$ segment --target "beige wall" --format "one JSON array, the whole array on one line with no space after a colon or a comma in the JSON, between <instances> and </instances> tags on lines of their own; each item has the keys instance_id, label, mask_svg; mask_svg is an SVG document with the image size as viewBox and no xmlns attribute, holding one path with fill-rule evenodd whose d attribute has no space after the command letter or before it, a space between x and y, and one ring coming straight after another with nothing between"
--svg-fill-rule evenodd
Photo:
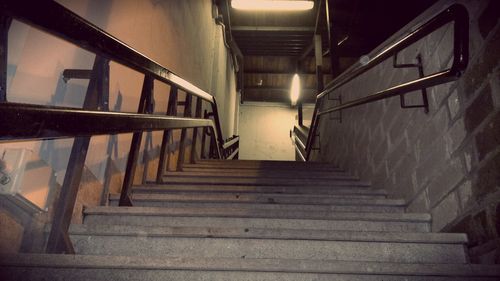
<instances>
[{"instance_id":1,"label":"beige wall","mask_svg":"<svg viewBox=\"0 0 500 281\"><path fill-rule=\"evenodd\" d=\"M237 106L233 63L230 54L223 41L222 30L212 18L212 1L137 0L62 0L58 1L65 6L202 89L215 95L218 102L224 137L232 136L234 128L234 115ZM64 69L72 68L91 69L95 56L72 45L14 20L9 33L8 86L8 101L15 102L77 107L82 107L88 81L72 79L65 84L61 75ZM83 182L77 203L75 217L79 217L83 205L96 205L100 203L105 181L110 183L109 189L116 192L121 184L131 139L131 133L115 136L101 136L92 138L86 162ZM33 151L33 162L40 162L49 167L46 172L54 175L55 180L44 182L45 189L56 189L63 181L72 144L72 138L63 140L1 144L0 151L13 147L27 148ZM110 110L136 112L144 75L112 62L110 66ZM156 81L154 90L155 112L162 115L165 111L168 99L169 87ZM162 133L153 131L148 150L159 151ZM151 178L157 166L150 165L149 172ZM141 177L143 168L140 164L136 183ZM146 134L141 147L145 148ZM28 180L23 183L27 185L34 183ZM185 99L182 93L179 100ZM151 153L154 159L158 154ZM106 166L110 172L105 174Z\"/></svg>"},{"instance_id":2,"label":"beige wall","mask_svg":"<svg viewBox=\"0 0 500 281\"><path fill-rule=\"evenodd\" d=\"M252 102L246 102L238 108L240 112L239 119L239 124L240 146L239 159L264 160L295 160L295 150L290 137L289 132L297 122L297 109L291 107L283 104L274 103ZM305 107L305 119L310 119L309 115L311 114L313 108Z\"/></svg>"}]
</instances>

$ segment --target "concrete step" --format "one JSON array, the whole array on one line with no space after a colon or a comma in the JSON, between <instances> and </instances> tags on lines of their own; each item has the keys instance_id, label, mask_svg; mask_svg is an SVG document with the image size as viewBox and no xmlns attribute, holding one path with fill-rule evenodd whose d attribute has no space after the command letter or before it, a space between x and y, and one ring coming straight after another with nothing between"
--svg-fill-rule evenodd
<instances>
[{"instance_id":1,"label":"concrete step","mask_svg":"<svg viewBox=\"0 0 500 281\"><path fill-rule=\"evenodd\" d=\"M370 241L370 238L383 238L378 234L366 234L358 240L355 234L348 238L349 233L341 233L325 232L321 233L329 240L315 239L309 239L306 234L313 236L315 231L298 231L289 233L285 230L260 230L269 236L263 237L258 235L250 236L248 228L247 237L216 237L212 235L205 237L184 236L179 234L173 235L174 229L150 229L146 227L128 227L100 225L87 226L75 225L70 231L73 244L78 254L103 255L125 255L185 257L226 258L241 258L296 259L324 260L365 261L416 263L466 263L463 237L445 242L429 241L422 242L424 237L420 237L415 241L400 233L393 242L387 236L384 241ZM243 228L230 230L212 228L208 230L199 228L200 232L195 229L189 229L194 235L208 232L219 233L244 232ZM335 237L341 238L335 241Z\"/></svg>"},{"instance_id":2,"label":"concrete step","mask_svg":"<svg viewBox=\"0 0 500 281\"><path fill-rule=\"evenodd\" d=\"M282 280L295 281L324 281L328 280L345 281L446 281L490 281L497 280L500 276L500 266L461 264L415 264L364 262L304 260L288 259L206 258L160 257L140 257L76 255L24 254L0 256L0 276L4 281L19 280L50 280L54 281L67 280L150 280L177 281L181 280L200 281L237 281L241 280L252 281Z\"/></svg>"},{"instance_id":3,"label":"concrete step","mask_svg":"<svg viewBox=\"0 0 500 281\"><path fill-rule=\"evenodd\" d=\"M310 167L320 167L337 168L332 163L324 162L317 162L313 161L305 162L281 160L235 160L213 159L200 159L202 160L197 160L195 164L213 164L211 165L223 164L221 165L227 164L241 166L281 166L279 165L286 166L295 166L299 167L303 166Z\"/></svg>"},{"instance_id":4,"label":"concrete step","mask_svg":"<svg viewBox=\"0 0 500 281\"><path fill-rule=\"evenodd\" d=\"M207 169L205 170L199 169L185 168L182 172L170 171L166 172L164 176L167 177L209 177L232 178L284 178L288 179L292 178L303 179L320 179L343 180L359 180L358 178L345 173L333 172L306 172L284 171L251 170L231 169Z\"/></svg>"},{"instance_id":5,"label":"concrete step","mask_svg":"<svg viewBox=\"0 0 500 281\"><path fill-rule=\"evenodd\" d=\"M184 207L233 208L271 210L290 210L317 211L362 212L404 212L406 204L404 200L396 199L367 199L311 197L292 197L290 198L277 196L241 195L231 196L227 194L213 194L209 193L193 195L195 194L186 195L153 193L154 194L133 194L132 198L134 206L153 207ZM111 206L118 206L120 194L111 194L109 198Z\"/></svg>"},{"instance_id":6,"label":"concrete step","mask_svg":"<svg viewBox=\"0 0 500 281\"><path fill-rule=\"evenodd\" d=\"M357 197L386 198L387 192L382 189L376 189L364 187L320 187L316 186L312 187L298 186L265 186L243 185L223 185L219 186L215 185L193 184L178 184L148 184L134 187L134 193L166 193L191 194L192 192L203 193L226 193L239 195L240 194L247 194L267 196L267 194L278 194L294 196L301 195L313 195L329 197L333 196L342 197Z\"/></svg>"},{"instance_id":7,"label":"concrete step","mask_svg":"<svg viewBox=\"0 0 500 281\"><path fill-rule=\"evenodd\" d=\"M430 214L402 213L375 213L325 212L287 211L277 210L271 211L265 210L247 210L231 208L169 208L147 207L89 207L84 210L84 222L90 224L131 225L154 226L180 226L227 227L240 227L306 229L341 230L374 231L419 232L429 232Z\"/></svg>"},{"instance_id":8,"label":"concrete step","mask_svg":"<svg viewBox=\"0 0 500 281\"><path fill-rule=\"evenodd\" d=\"M229 166L227 167L223 167L223 170L228 172L251 173L265 172L272 173L276 172L279 173L288 173L311 174L329 174L327 173L343 175L348 174L339 168L323 169L308 168L306 169L297 169L284 167L284 168L273 168L243 167L239 167ZM185 171L196 172L219 171L222 169L217 167L213 167L209 165L199 164L184 164L182 168L184 172Z\"/></svg>"},{"instance_id":9,"label":"concrete step","mask_svg":"<svg viewBox=\"0 0 500 281\"><path fill-rule=\"evenodd\" d=\"M232 165L229 163L224 165L222 164L218 165L206 164L201 163L193 164L186 163L181 167L187 171L191 170L196 171L203 171L212 170L229 169L234 171L247 172L263 171L276 172L281 172L316 173L340 173L338 174L346 173L343 169L329 167L291 166L290 165L284 166L264 166L260 167L256 165Z\"/></svg>"},{"instance_id":10,"label":"concrete step","mask_svg":"<svg viewBox=\"0 0 500 281\"><path fill-rule=\"evenodd\" d=\"M178 183L191 184L220 185L241 185L264 186L272 186L276 185L283 186L295 186L314 187L318 186L331 187L345 187L349 186L358 187L370 187L370 183L365 181L360 181L352 179L334 179L300 178L252 178L234 177L202 176L193 177L185 176L169 177L165 175L162 179L165 184L174 184Z\"/></svg>"},{"instance_id":11,"label":"concrete step","mask_svg":"<svg viewBox=\"0 0 500 281\"><path fill-rule=\"evenodd\" d=\"M432 244L436 243L447 244L464 244L468 242L466 234L460 233L434 233L408 232L404 233L396 232L345 231L313 229L262 228L242 227L200 227L196 226L190 227L171 227L167 226L163 227L151 226L129 225L78 224L72 224L70 227L70 234L77 234L121 235L151 237L180 237L203 238L234 238L257 239L282 239L334 241L388 242L393 243L417 243Z\"/></svg>"},{"instance_id":12,"label":"concrete step","mask_svg":"<svg viewBox=\"0 0 500 281\"><path fill-rule=\"evenodd\" d=\"M183 167L225 168L240 169L258 169L275 170L273 169L284 170L282 169L293 171L333 171L342 172L343 170L333 165L328 163L308 162L286 161L265 161L243 160L201 160L193 164L188 164L190 163L183 164Z\"/></svg>"}]
</instances>

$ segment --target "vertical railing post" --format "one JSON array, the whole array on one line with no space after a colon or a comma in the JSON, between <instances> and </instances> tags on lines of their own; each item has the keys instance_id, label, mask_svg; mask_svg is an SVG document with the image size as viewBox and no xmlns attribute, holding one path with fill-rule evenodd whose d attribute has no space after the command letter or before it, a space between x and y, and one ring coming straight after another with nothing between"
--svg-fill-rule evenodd
<instances>
[{"instance_id":1,"label":"vertical railing post","mask_svg":"<svg viewBox=\"0 0 500 281\"><path fill-rule=\"evenodd\" d=\"M300 97L299 96L297 104L298 110L298 122L299 126L302 126L303 124L303 111L302 98Z\"/></svg>"},{"instance_id":2,"label":"vertical railing post","mask_svg":"<svg viewBox=\"0 0 500 281\"><path fill-rule=\"evenodd\" d=\"M206 137L208 133L207 127L203 127L202 132L201 144L200 159L205 159L206 154L205 149L206 151ZM208 110L204 110L203 117L205 119L209 118L207 111Z\"/></svg>"},{"instance_id":3,"label":"vertical railing post","mask_svg":"<svg viewBox=\"0 0 500 281\"><path fill-rule=\"evenodd\" d=\"M0 18L0 102L7 102L7 78L8 50L8 33L12 20L13 19L7 16L3 15Z\"/></svg>"},{"instance_id":4,"label":"vertical railing post","mask_svg":"<svg viewBox=\"0 0 500 281\"><path fill-rule=\"evenodd\" d=\"M52 224L47 243L46 253L75 253L68 235L68 230L70 225L74 207L76 200L85 163L85 161L91 137L76 137L73 144L67 168L62 186L52 220ZM104 100L101 98L103 87L106 84L105 71L107 69L109 60L96 56L86 94L83 106L83 109L96 110L104 106L99 102Z\"/></svg>"},{"instance_id":5,"label":"vertical railing post","mask_svg":"<svg viewBox=\"0 0 500 281\"><path fill-rule=\"evenodd\" d=\"M215 145L216 144L215 139L215 131L213 130L209 130L210 134L209 151L210 158L216 158Z\"/></svg>"},{"instance_id":6,"label":"vertical railing post","mask_svg":"<svg viewBox=\"0 0 500 281\"><path fill-rule=\"evenodd\" d=\"M329 5L330 4L330 0L325 0L325 11L327 28L328 36L328 40L329 52L331 64L331 72L334 78L339 74L340 70L339 61L337 39L337 34L335 31L335 27L333 26L333 22L331 21Z\"/></svg>"},{"instance_id":7,"label":"vertical railing post","mask_svg":"<svg viewBox=\"0 0 500 281\"><path fill-rule=\"evenodd\" d=\"M150 157L148 150L148 146L153 147L153 139L152 132L147 130L146 134L144 150L143 157L143 163L144 167L142 177L141 183L144 184L147 182L148 176ZM154 95L151 95L151 97L148 101L148 103L146 106L146 114L153 114L155 105L154 99Z\"/></svg>"},{"instance_id":8,"label":"vertical railing post","mask_svg":"<svg viewBox=\"0 0 500 281\"><path fill-rule=\"evenodd\" d=\"M159 162L157 170L156 179L156 183L162 183L163 174L166 170L167 161L167 157L168 153L167 148L172 132L172 130L168 129L163 131L163 135L162 142L160 150L160 155ZM166 115L169 116L177 116L177 110L178 90L176 86L172 85L170 91Z\"/></svg>"},{"instance_id":9,"label":"vertical railing post","mask_svg":"<svg viewBox=\"0 0 500 281\"><path fill-rule=\"evenodd\" d=\"M198 132L199 130L198 128L194 128L193 131L193 135L191 151L190 159L190 163L195 163L196 159L196 148L198 136ZM199 97L197 97L196 102L195 113L195 117L197 118L201 118L202 110L202 99Z\"/></svg>"},{"instance_id":10,"label":"vertical railing post","mask_svg":"<svg viewBox=\"0 0 500 281\"><path fill-rule=\"evenodd\" d=\"M298 120L299 127L303 125L303 107L302 100L303 94L301 95L299 95L297 102ZM300 73L301 68L300 57L296 62L296 68L295 66L296 72L296 74Z\"/></svg>"},{"instance_id":11,"label":"vertical railing post","mask_svg":"<svg viewBox=\"0 0 500 281\"><path fill-rule=\"evenodd\" d=\"M137 132L132 134L133 135L129 152L124 179L119 202L119 206L132 206L132 201L130 197L132 190L133 181L135 172L143 134L142 132ZM140 99L138 109L138 113L146 113L148 106L151 102L153 92L154 80L151 76L145 75Z\"/></svg>"},{"instance_id":12,"label":"vertical railing post","mask_svg":"<svg viewBox=\"0 0 500 281\"><path fill-rule=\"evenodd\" d=\"M322 51L322 42L321 35L316 34L315 36L314 34L314 42L315 58L317 85L317 92L319 93L323 90L324 86L323 76L322 63L322 56L323 58Z\"/></svg>"},{"instance_id":13,"label":"vertical railing post","mask_svg":"<svg viewBox=\"0 0 500 281\"><path fill-rule=\"evenodd\" d=\"M181 128L181 134L179 146L178 160L177 163L177 171L181 171L184 162L185 152L185 147L187 135L187 129L183 128L182 130ZM191 117L191 109L192 97L190 94L186 93L186 97L184 105L184 112L183 116L186 117Z\"/></svg>"},{"instance_id":14,"label":"vertical railing post","mask_svg":"<svg viewBox=\"0 0 500 281\"><path fill-rule=\"evenodd\" d=\"M224 142L223 136L220 123L218 110L217 105L214 98L211 107L212 105L212 111L211 115L215 124L215 129L216 131L214 133L216 138L220 145L222 145Z\"/></svg>"}]
</instances>

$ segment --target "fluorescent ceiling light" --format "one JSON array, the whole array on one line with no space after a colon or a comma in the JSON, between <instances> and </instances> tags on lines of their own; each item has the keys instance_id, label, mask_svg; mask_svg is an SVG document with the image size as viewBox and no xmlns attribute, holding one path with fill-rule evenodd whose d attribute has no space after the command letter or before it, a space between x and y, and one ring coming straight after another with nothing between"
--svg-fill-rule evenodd
<instances>
[{"instance_id":1,"label":"fluorescent ceiling light","mask_svg":"<svg viewBox=\"0 0 500 281\"><path fill-rule=\"evenodd\" d=\"M251 11L303 11L312 9L314 5L313 1L305 1L282 0L231 0L231 6L235 9Z\"/></svg>"},{"instance_id":2,"label":"fluorescent ceiling light","mask_svg":"<svg viewBox=\"0 0 500 281\"><path fill-rule=\"evenodd\" d=\"M292 106L296 105L297 102L300 95L300 80L298 74L294 74L292 81L290 93L291 95L291 100Z\"/></svg>"}]
</instances>

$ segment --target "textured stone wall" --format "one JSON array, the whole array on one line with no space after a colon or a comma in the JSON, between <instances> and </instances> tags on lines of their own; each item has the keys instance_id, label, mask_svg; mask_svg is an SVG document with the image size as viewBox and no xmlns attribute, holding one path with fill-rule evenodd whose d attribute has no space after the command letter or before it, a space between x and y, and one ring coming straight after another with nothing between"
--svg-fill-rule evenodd
<instances>
[{"instance_id":1,"label":"textured stone wall","mask_svg":"<svg viewBox=\"0 0 500 281\"><path fill-rule=\"evenodd\" d=\"M402 109L397 97L342 111L342 123L323 117L320 127L321 152L314 154L314 160L331 161L379 187L385 187L393 197L404 197L408 204L407 210L413 212L429 212L433 215L432 231L455 231L468 233L473 262L499 262L498 242L500 235L500 118L500 91L499 72L500 48L499 1L480 1L440 1L400 31L400 35L455 2L466 5L470 18L470 50L469 65L465 73L457 82L449 83L427 89L431 110L427 115L423 109ZM413 63L417 54L422 56L425 75L449 67L452 60L453 25L446 25L398 54L399 63ZM352 100L418 77L417 69L394 69L391 58L332 93L331 97L341 96L344 101ZM417 91L406 95L407 104L417 104L421 102L421 93ZM334 105L335 101L331 100L324 103L324 108ZM398 37L397 34L386 43Z\"/></svg>"}]
</instances>

